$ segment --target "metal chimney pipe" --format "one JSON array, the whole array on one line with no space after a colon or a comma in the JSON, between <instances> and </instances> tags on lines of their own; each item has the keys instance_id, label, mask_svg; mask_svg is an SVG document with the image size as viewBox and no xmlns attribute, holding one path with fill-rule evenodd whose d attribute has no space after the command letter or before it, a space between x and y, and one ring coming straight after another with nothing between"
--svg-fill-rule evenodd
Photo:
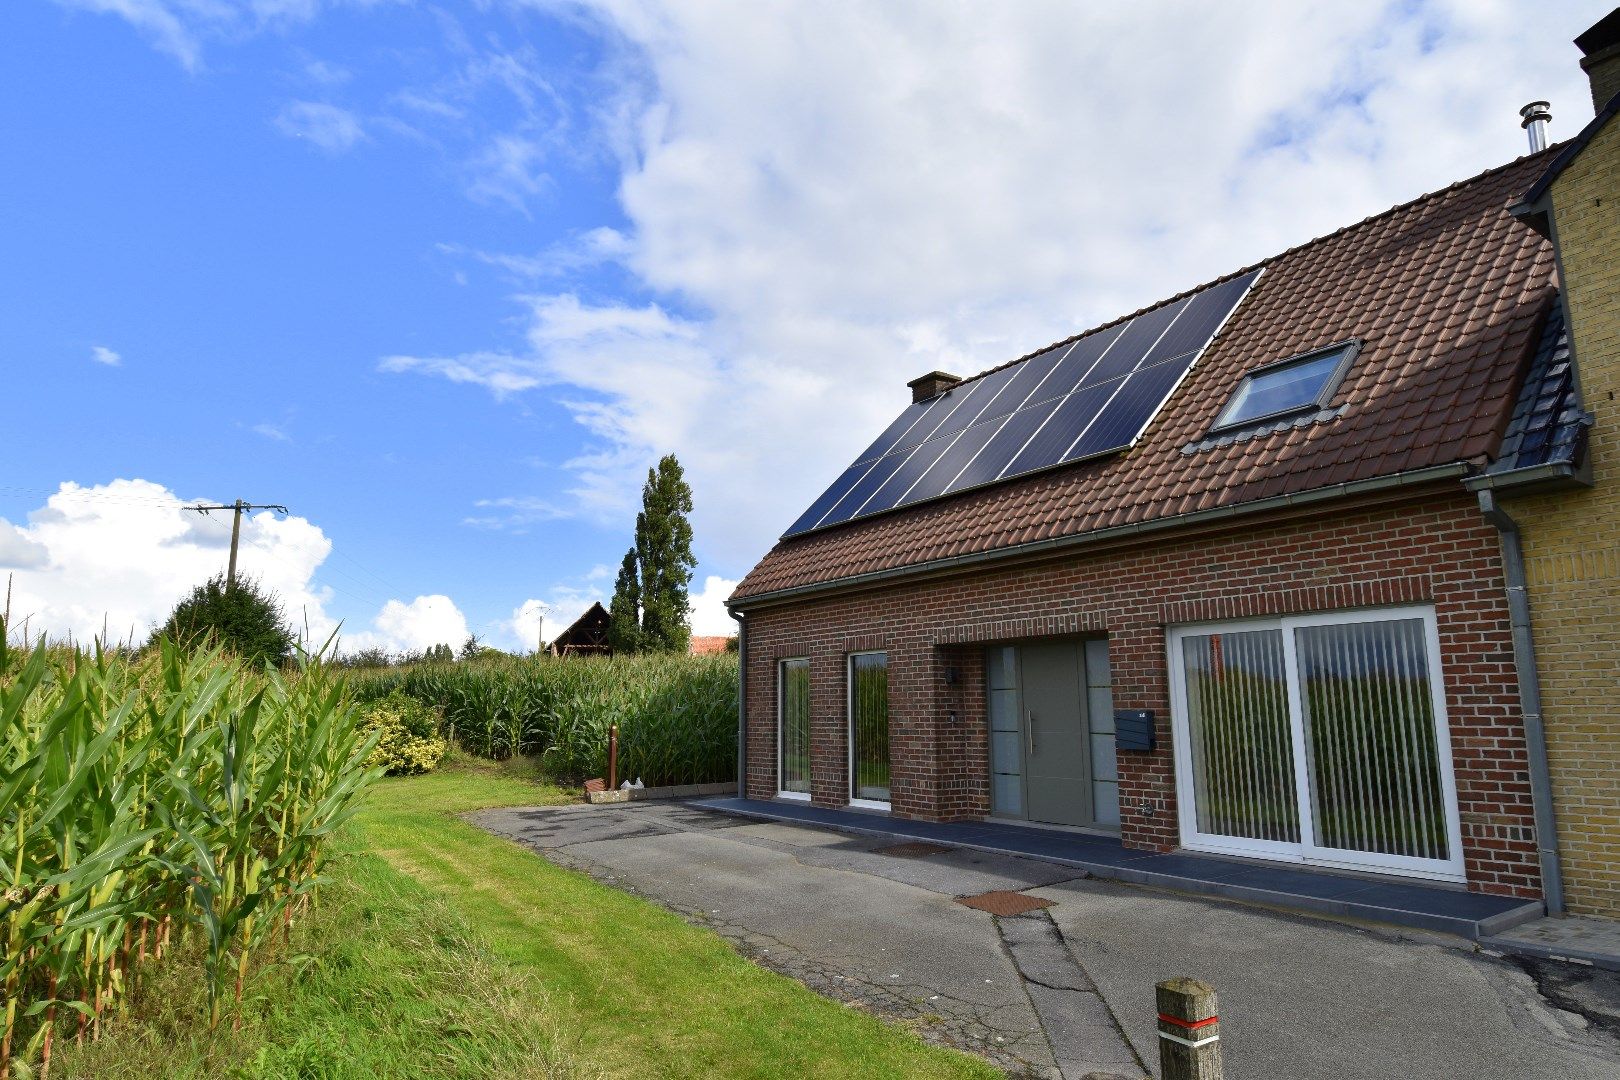
<instances>
[{"instance_id":1,"label":"metal chimney pipe","mask_svg":"<svg viewBox=\"0 0 1620 1080\"><path fill-rule=\"evenodd\" d=\"M1527 132L1530 153L1537 153L1547 148L1546 125L1551 120L1550 103L1546 101L1534 101L1521 108L1522 126Z\"/></svg>"}]
</instances>

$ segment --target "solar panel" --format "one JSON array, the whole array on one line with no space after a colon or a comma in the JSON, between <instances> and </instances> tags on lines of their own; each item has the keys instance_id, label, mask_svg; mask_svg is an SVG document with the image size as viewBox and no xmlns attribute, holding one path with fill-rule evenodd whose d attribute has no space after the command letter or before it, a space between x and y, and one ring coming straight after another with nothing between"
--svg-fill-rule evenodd
<instances>
[{"instance_id":1,"label":"solar panel","mask_svg":"<svg viewBox=\"0 0 1620 1080\"><path fill-rule=\"evenodd\" d=\"M1123 450L1135 443L1261 274L1258 269L977 378L925 401L911 404L785 533L791 536L1060 465Z\"/></svg>"}]
</instances>

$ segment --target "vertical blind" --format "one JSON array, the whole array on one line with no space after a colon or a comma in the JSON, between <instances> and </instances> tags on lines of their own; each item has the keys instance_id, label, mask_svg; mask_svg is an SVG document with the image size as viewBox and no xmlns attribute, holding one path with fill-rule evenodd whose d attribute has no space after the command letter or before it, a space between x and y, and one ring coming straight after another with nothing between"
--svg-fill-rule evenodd
<instances>
[{"instance_id":1,"label":"vertical blind","mask_svg":"<svg viewBox=\"0 0 1620 1080\"><path fill-rule=\"evenodd\" d=\"M1298 627L1295 642L1310 783L1311 809L1316 844L1321 847L1442 860L1448 857L1446 819L1423 623L1418 619Z\"/></svg>"},{"instance_id":2,"label":"vertical blind","mask_svg":"<svg viewBox=\"0 0 1620 1080\"><path fill-rule=\"evenodd\" d=\"M890 773L887 661L885 653L861 653L850 657L851 794L852 798L887 802L890 798Z\"/></svg>"},{"instance_id":3,"label":"vertical blind","mask_svg":"<svg viewBox=\"0 0 1620 1080\"><path fill-rule=\"evenodd\" d=\"M1300 842L1300 828L1281 630L1213 634L1184 638L1182 648L1198 827L1204 833L1290 843Z\"/></svg>"},{"instance_id":4,"label":"vertical blind","mask_svg":"<svg viewBox=\"0 0 1620 1080\"><path fill-rule=\"evenodd\" d=\"M1450 861L1449 807L1437 734L1434 677L1427 628L1423 618L1283 620L1281 627L1181 635L1178 675L1183 689L1197 830L1200 834L1302 846L1307 856L1314 850L1425 860Z\"/></svg>"},{"instance_id":5,"label":"vertical blind","mask_svg":"<svg viewBox=\"0 0 1620 1080\"><path fill-rule=\"evenodd\" d=\"M782 662L780 676L780 791L795 793L810 793L810 717L809 712L810 690L810 668L808 659L790 659Z\"/></svg>"}]
</instances>

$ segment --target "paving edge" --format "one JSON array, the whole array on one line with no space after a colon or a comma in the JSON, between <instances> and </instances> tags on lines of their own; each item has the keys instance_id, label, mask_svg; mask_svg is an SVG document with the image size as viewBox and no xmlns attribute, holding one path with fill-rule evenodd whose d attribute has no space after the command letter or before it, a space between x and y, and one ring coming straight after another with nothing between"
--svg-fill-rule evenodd
<instances>
[{"instance_id":1,"label":"paving edge","mask_svg":"<svg viewBox=\"0 0 1620 1080\"><path fill-rule=\"evenodd\" d=\"M1613 971L1620 971L1620 955L1612 953L1569 946L1555 946L1509 938L1492 936L1479 938L1478 943L1482 948L1508 954L1571 963Z\"/></svg>"},{"instance_id":2,"label":"paving edge","mask_svg":"<svg viewBox=\"0 0 1620 1080\"><path fill-rule=\"evenodd\" d=\"M954 846L1075 867L1100 880L1114 880L1195 895L1211 896L1388 925L1448 933L1474 942L1541 917L1545 911L1540 901L1528 901L1517 908L1481 919L1439 915L1337 899L1313 897L1227 883L1205 881L1085 861L1035 854L972 841L952 840ZM801 824L856 833L935 841L933 836L907 831L904 819L882 818L872 826L812 821L786 814L776 815L764 810L735 808L706 802L694 804L745 818Z\"/></svg>"}]
</instances>

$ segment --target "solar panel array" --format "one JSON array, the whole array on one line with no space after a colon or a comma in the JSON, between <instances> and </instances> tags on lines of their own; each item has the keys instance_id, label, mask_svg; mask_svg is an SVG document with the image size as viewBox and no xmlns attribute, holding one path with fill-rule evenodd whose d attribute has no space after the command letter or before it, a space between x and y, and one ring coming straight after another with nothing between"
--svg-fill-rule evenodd
<instances>
[{"instance_id":1,"label":"solar panel array","mask_svg":"<svg viewBox=\"0 0 1620 1080\"><path fill-rule=\"evenodd\" d=\"M1135 442L1261 273L1257 270L1210 287L909 406L786 532L791 536L1065 464L1125 449Z\"/></svg>"}]
</instances>

